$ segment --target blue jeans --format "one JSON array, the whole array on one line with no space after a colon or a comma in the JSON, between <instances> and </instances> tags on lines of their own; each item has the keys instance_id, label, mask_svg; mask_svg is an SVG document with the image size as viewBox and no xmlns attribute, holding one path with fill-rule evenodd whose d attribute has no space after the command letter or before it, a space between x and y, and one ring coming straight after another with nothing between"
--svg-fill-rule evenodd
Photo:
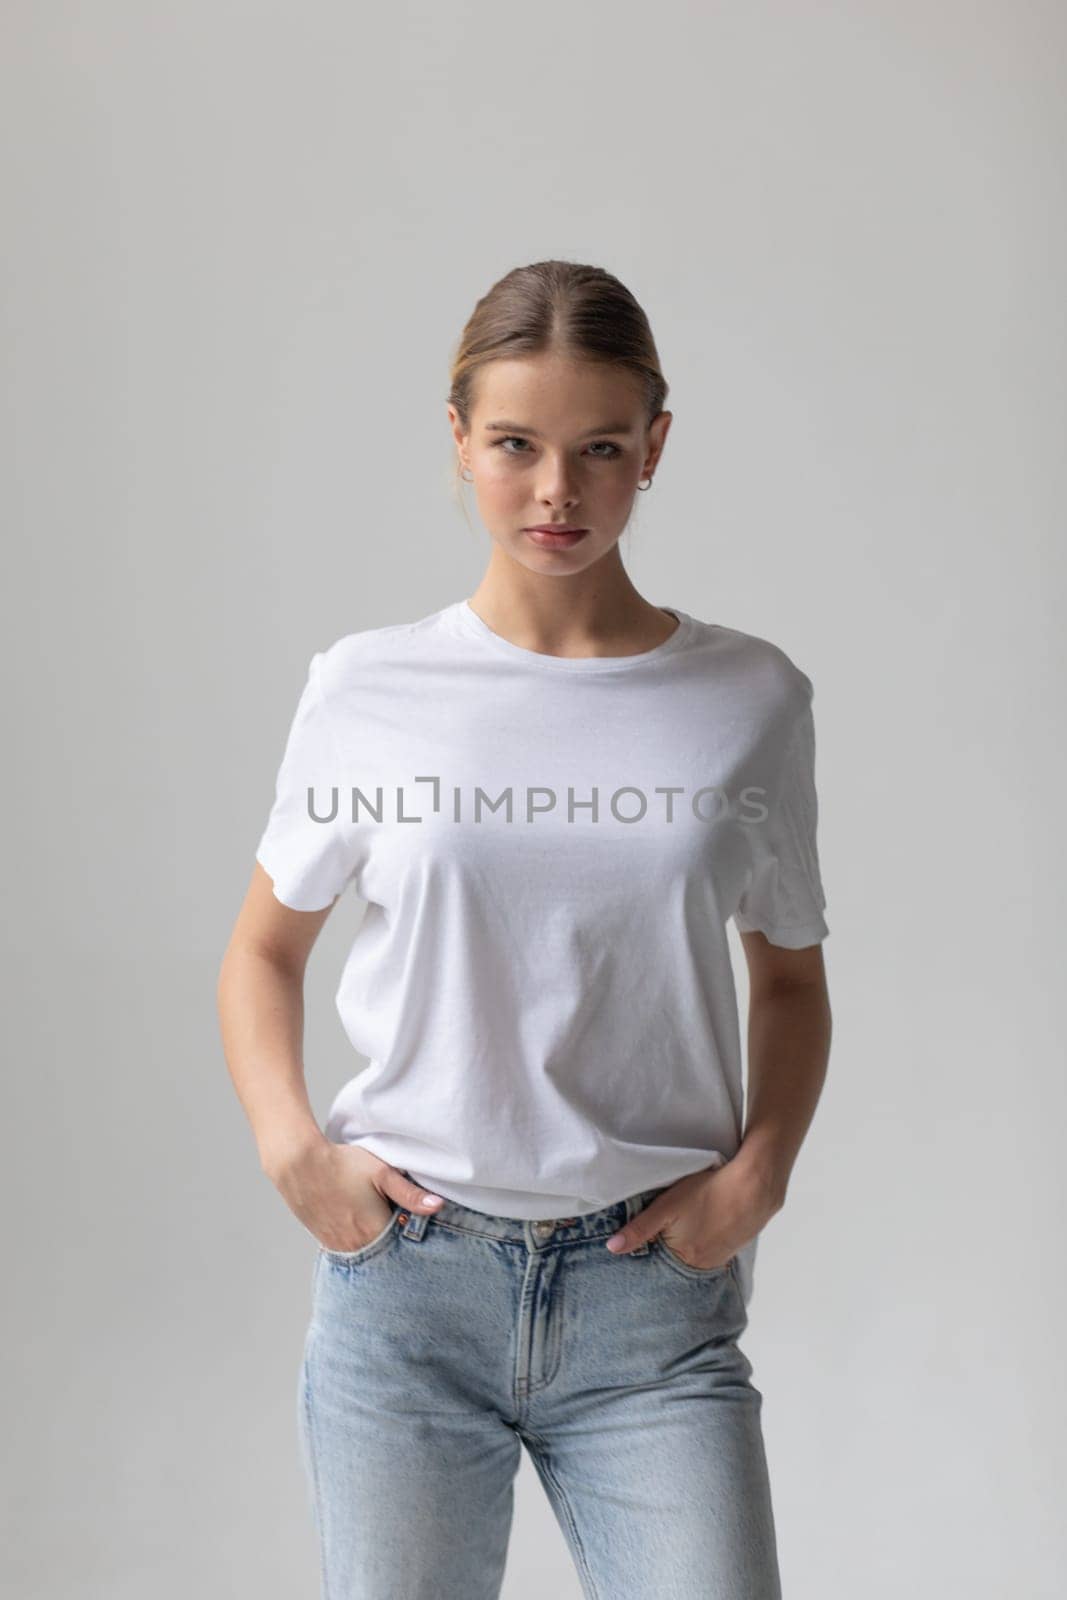
<instances>
[{"instance_id":1,"label":"blue jeans","mask_svg":"<svg viewBox=\"0 0 1067 1600\"><path fill-rule=\"evenodd\" d=\"M322 1600L497 1600L503 1578L521 1447L528 1450L565 1538L587 1600L781 1600L769 1480L760 1417L762 1398L737 1341L748 1321L734 1260L719 1268L695 1269L657 1239L621 1257L608 1252L604 1241L662 1190L654 1189L580 1216L539 1223L482 1213L449 1200L430 1217L397 1206L386 1229L355 1253L319 1250L314 1266L312 1306L298 1385L299 1434L320 1552Z\"/></svg>"}]
</instances>

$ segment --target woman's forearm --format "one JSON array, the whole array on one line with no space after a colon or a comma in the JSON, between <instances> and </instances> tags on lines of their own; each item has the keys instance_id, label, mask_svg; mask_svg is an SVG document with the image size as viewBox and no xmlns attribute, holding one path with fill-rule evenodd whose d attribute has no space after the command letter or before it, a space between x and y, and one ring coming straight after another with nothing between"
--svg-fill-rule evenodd
<instances>
[{"instance_id":1,"label":"woman's forearm","mask_svg":"<svg viewBox=\"0 0 1067 1600\"><path fill-rule=\"evenodd\" d=\"M833 1020L824 983L814 983L783 983L769 986L750 1001L748 1025L748 1090L744 1137L733 1159L746 1169L778 1208L784 1204L790 1174L815 1112L827 1072Z\"/></svg>"},{"instance_id":2,"label":"woman's forearm","mask_svg":"<svg viewBox=\"0 0 1067 1600\"><path fill-rule=\"evenodd\" d=\"M217 1001L224 1053L234 1086L253 1130L263 1171L271 1177L309 1144L321 1143L325 1137L316 1121L307 1092L303 1061L304 1000L302 974L244 943L228 948L218 974Z\"/></svg>"}]
</instances>

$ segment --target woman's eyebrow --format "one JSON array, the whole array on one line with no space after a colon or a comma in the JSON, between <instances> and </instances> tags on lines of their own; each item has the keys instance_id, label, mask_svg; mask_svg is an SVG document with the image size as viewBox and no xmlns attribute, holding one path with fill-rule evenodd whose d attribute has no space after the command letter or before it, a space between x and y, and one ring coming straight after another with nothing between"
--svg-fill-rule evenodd
<instances>
[{"instance_id":1,"label":"woman's eyebrow","mask_svg":"<svg viewBox=\"0 0 1067 1600\"><path fill-rule=\"evenodd\" d=\"M484 425L486 429L504 431L535 437L542 437L537 430L525 425L505 420L488 422ZM580 437L585 438L603 434L629 434L632 430L627 422L616 422L589 430Z\"/></svg>"}]
</instances>

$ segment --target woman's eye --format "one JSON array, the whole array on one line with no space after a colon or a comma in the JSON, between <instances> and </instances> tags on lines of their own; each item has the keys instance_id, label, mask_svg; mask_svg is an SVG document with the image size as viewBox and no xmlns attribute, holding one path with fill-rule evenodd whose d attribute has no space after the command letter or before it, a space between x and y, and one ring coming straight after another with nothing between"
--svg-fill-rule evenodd
<instances>
[{"instance_id":1,"label":"woman's eye","mask_svg":"<svg viewBox=\"0 0 1067 1600\"><path fill-rule=\"evenodd\" d=\"M596 441L589 447L594 450L598 445L610 453L598 457L599 459L612 460L622 454L620 448L610 441ZM506 436L493 442L493 447L503 448L513 444L523 446L528 442L520 436ZM505 448L504 453L515 454L527 453L524 449L512 450Z\"/></svg>"}]
</instances>

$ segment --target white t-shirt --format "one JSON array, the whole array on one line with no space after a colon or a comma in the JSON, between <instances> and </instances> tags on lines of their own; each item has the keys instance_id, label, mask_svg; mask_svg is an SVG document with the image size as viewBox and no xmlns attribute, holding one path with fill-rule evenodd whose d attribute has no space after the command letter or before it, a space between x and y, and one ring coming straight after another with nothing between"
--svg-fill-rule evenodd
<instances>
[{"instance_id":1,"label":"white t-shirt","mask_svg":"<svg viewBox=\"0 0 1067 1600\"><path fill-rule=\"evenodd\" d=\"M563 658L532 651L501 638L461 599L418 621L353 632L312 657L277 778L276 797L256 852L282 904L307 912L327 907L348 885L365 904L335 999L349 1041L370 1063L339 1090L327 1117L328 1138L364 1146L436 1193L483 1211L526 1219L573 1217L730 1159L741 1141L743 1098L739 1016L726 923L795 949L827 937L817 848L812 681L772 642L668 608L680 625L660 646L630 656ZM741 1251L742 1290L750 1297L756 1239Z\"/></svg>"}]
</instances>

